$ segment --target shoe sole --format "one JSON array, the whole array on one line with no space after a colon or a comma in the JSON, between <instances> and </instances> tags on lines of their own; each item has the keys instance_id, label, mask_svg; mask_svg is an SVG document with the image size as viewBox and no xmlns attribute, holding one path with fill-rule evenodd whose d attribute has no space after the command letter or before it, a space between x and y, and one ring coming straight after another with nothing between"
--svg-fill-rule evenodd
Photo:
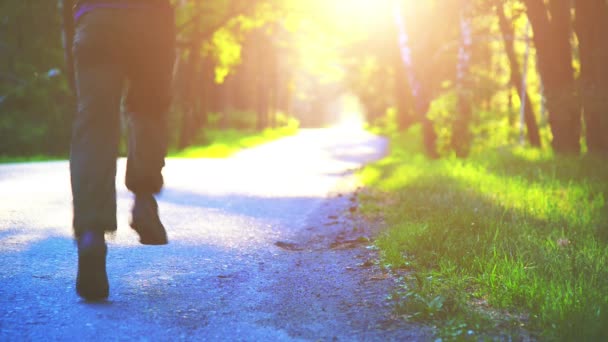
<instances>
[{"instance_id":1,"label":"shoe sole","mask_svg":"<svg viewBox=\"0 0 608 342\"><path fill-rule=\"evenodd\" d=\"M166 233L163 227L163 230L164 236L160 237L153 237L147 236L145 235L150 235L146 230L142 229L138 229L136 224L130 224L131 228L139 235L140 239L140 243L144 245L150 245L154 246L167 245L168 243L168 238L166 237ZM146 233L141 233L144 232Z\"/></svg>"}]
</instances>

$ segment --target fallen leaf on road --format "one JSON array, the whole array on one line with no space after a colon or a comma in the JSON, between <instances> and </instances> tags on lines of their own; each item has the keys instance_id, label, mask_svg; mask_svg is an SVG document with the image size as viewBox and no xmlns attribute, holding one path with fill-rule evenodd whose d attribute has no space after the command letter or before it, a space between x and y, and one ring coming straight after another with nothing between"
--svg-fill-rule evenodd
<instances>
[{"instance_id":1,"label":"fallen leaf on road","mask_svg":"<svg viewBox=\"0 0 608 342\"><path fill-rule=\"evenodd\" d=\"M338 241L334 242L330 245L331 250L332 249L348 249L355 248L364 244L370 243L370 239L366 237L362 236L358 238L353 240Z\"/></svg>"},{"instance_id":2,"label":"fallen leaf on road","mask_svg":"<svg viewBox=\"0 0 608 342\"><path fill-rule=\"evenodd\" d=\"M376 275L371 277L370 280L378 281L381 280L385 280L389 278L389 275L387 274L383 274L379 275Z\"/></svg>"},{"instance_id":3,"label":"fallen leaf on road","mask_svg":"<svg viewBox=\"0 0 608 342\"><path fill-rule=\"evenodd\" d=\"M302 251L303 249L302 247L294 243L279 241L275 243L275 247L276 246L282 249L290 251Z\"/></svg>"},{"instance_id":4,"label":"fallen leaf on road","mask_svg":"<svg viewBox=\"0 0 608 342\"><path fill-rule=\"evenodd\" d=\"M370 259L367 260L363 263L358 266L365 267L370 267L374 265L374 262Z\"/></svg>"}]
</instances>

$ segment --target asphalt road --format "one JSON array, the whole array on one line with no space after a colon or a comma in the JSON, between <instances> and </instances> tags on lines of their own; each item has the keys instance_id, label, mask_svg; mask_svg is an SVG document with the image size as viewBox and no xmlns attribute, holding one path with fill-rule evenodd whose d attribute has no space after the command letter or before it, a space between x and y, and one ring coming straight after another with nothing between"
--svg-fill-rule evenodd
<instances>
[{"instance_id":1,"label":"asphalt road","mask_svg":"<svg viewBox=\"0 0 608 342\"><path fill-rule=\"evenodd\" d=\"M387 141L362 131L324 130L303 130L300 134L242 152L231 158L218 160L191 160L169 159L164 171L166 187L159 199L161 217L168 230L170 245L160 247L141 246L128 225L132 197L123 185L125 160L120 160L117 179L119 232L109 239L108 270L111 296L106 303L91 304L81 301L74 291L77 254L71 235L71 202L67 162L0 165L0 341L43 340L175 340L278 341L427 340L431 338L425 328L391 319L392 308L386 297L394 283L373 261L375 256L364 239L374 232L350 214L357 201L357 185L352 173L362 165L383 156Z\"/></svg>"}]
</instances>

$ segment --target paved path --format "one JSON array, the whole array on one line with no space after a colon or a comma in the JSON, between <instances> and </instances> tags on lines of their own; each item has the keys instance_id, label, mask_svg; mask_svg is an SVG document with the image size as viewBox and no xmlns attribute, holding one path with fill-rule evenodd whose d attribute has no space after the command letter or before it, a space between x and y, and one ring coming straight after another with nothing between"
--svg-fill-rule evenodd
<instances>
[{"instance_id":1,"label":"paved path","mask_svg":"<svg viewBox=\"0 0 608 342\"><path fill-rule=\"evenodd\" d=\"M111 295L107 304L86 304L75 295L76 250L71 237L70 223L71 215L68 166L66 162L0 165L0 341L31 340L218 340L262 341L323 340L427 340L426 330L390 320L391 308L385 298L392 284L377 266L368 267L374 252L353 240L371 233L349 215L349 209L356 200L356 186L351 171L383 155L386 145L385 140L362 132L326 129L303 131L297 135L242 152L232 158L221 160L169 160L165 169L166 188L159 198L161 217L168 228L170 245L162 247L141 246L128 226L128 216L132 198L123 185L124 161L120 160L117 184L119 231L109 242L108 268Z\"/></svg>"}]
</instances>

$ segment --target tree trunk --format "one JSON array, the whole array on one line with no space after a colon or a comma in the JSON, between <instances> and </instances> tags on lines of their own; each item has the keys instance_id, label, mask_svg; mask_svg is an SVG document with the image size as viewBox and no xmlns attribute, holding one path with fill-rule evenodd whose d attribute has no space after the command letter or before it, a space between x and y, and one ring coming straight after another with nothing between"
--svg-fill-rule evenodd
<instances>
[{"instance_id":1,"label":"tree trunk","mask_svg":"<svg viewBox=\"0 0 608 342\"><path fill-rule=\"evenodd\" d=\"M428 82L423 82L416 74L413 63L411 50L409 42L409 35L406 28L405 21L401 8L397 8L395 14L399 47L399 52L408 81L413 100L414 113L416 118L420 120L422 126L423 142L427 155L431 158L438 158L437 145L437 136L435 131L433 122L427 116L431 101L431 93L429 90Z\"/></svg>"},{"instance_id":2,"label":"tree trunk","mask_svg":"<svg viewBox=\"0 0 608 342\"><path fill-rule=\"evenodd\" d=\"M184 96L179 143L179 148L182 149L189 146L192 142L196 133L195 121L195 116L197 80L197 69L201 62L201 55L200 50L202 42L196 33L189 49L188 61L185 68L185 83ZM197 27L200 26L197 22Z\"/></svg>"},{"instance_id":3,"label":"tree trunk","mask_svg":"<svg viewBox=\"0 0 608 342\"><path fill-rule=\"evenodd\" d=\"M277 128L278 97L278 84L279 80L278 63L278 53L275 45L270 36L269 39L269 55L267 68L269 80L269 126L273 128Z\"/></svg>"},{"instance_id":4,"label":"tree trunk","mask_svg":"<svg viewBox=\"0 0 608 342\"><path fill-rule=\"evenodd\" d=\"M221 86L221 103L220 107L222 113L220 121L220 128L224 130L230 128L230 117L233 113L235 108L235 84L234 75L228 75Z\"/></svg>"},{"instance_id":5,"label":"tree trunk","mask_svg":"<svg viewBox=\"0 0 608 342\"><path fill-rule=\"evenodd\" d=\"M267 78L265 75L261 75L257 85L257 119L256 128L259 132L269 127L269 119L268 115L269 111L269 98L267 82Z\"/></svg>"},{"instance_id":6,"label":"tree trunk","mask_svg":"<svg viewBox=\"0 0 608 342\"><path fill-rule=\"evenodd\" d=\"M271 92L272 74L273 65L271 65L271 59L272 53L268 38L262 31L257 33L257 56L259 56L257 67L257 122L256 127L259 132L269 127L270 123Z\"/></svg>"},{"instance_id":7,"label":"tree trunk","mask_svg":"<svg viewBox=\"0 0 608 342\"><path fill-rule=\"evenodd\" d=\"M464 158L468 155L471 145L471 133L469 128L472 117L472 107L470 97L466 92L466 90L460 90L458 96L457 115L455 115L452 125L452 135L450 141L450 145L452 149L456 154L457 157Z\"/></svg>"},{"instance_id":8,"label":"tree trunk","mask_svg":"<svg viewBox=\"0 0 608 342\"><path fill-rule=\"evenodd\" d=\"M434 125L433 121L428 118L427 114L430 107L430 99L421 99L418 108L418 114L422 125L423 141L424 146L427 156L433 159L439 158L439 154L437 150L437 136Z\"/></svg>"},{"instance_id":9,"label":"tree trunk","mask_svg":"<svg viewBox=\"0 0 608 342\"><path fill-rule=\"evenodd\" d=\"M212 112L212 96L213 86L215 82L214 73L214 66L213 62L210 57L204 57L202 62L201 69L200 81L201 87L201 93L199 96L200 100L199 115L200 124L199 129L205 129L208 124L208 115L211 110Z\"/></svg>"},{"instance_id":10,"label":"tree trunk","mask_svg":"<svg viewBox=\"0 0 608 342\"><path fill-rule=\"evenodd\" d=\"M573 154L580 154L581 120L581 113L576 88L574 76L572 49L570 41L571 35L571 2L563 0L554 0L550 2L548 8L543 0L525 0L528 16L534 31L534 40L539 60L539 70L544 84L548 110L550 111L549 121L553 135L552 146L557 153Z\"/></svg>"},{"instance_id":11,"label":"tree trunk","mask_svg":"<svg viewBox=\"0 0 608 342\"><path fill-rule=\"evenodd\" d=\"M404 131L415 123L415 119L412 115L408 102L412 100L411 96L407 96L410 92L406 74L406 70L402 63L400 58L396 55L395 60L395 95L394 95L397 114L397 124L399 130Z\"/></svg>"},{"instance_id":12,"label":"tree trunk","mask_svg":"<svg viewBox=\"0 0 608 342\"><path fill-rule=\"evenodd\" d=\"M527 89L522 89L523 85L522 75L520 72L521 68L518 62L514 46L514 42L515 36L512 23L506 17L502 4L498 4L496 7L496 13L498 17L500 29L503 37L506 53L510 63L511 75L511 81L512 85L517 91L519 96L524 91L526 92L524 108L525 108L524 117L527 129L527 133L530 144L535 147L541 147L540 134L530 98Z\"/></svg>"},{"instance_id":13,"label":"tree trunk","mask_svg":"<svg viewBox=\"0 0 608 342\"><path fill-rule=\"evenodd\" d=\"M605 1L601 0L576 1L576 18L575 27L579 42L580 50L581 69L580 82L581 99L584 111L584 117L586 125L586 140L589 152L608 157L608 42L608 7Z\"/></svg>"},{"instance_id":14,"label":"tree trunk","mask_svg":"<svg viewBox=\"0 0 608 342\"><path fill-rule=\"evenodd\" d=\"M470 18L465 18L461 12L461 45L459 50L457 68L457 89L458 109L452 123L452 135L450 141L450 146L459 158L464 158L469 154L472 137L470 130L470 125L472 117L472 106L470 89L472 88L469 80L470 66L470 61L472 57L472 31Z\"/></svg>"}]
</instances>

